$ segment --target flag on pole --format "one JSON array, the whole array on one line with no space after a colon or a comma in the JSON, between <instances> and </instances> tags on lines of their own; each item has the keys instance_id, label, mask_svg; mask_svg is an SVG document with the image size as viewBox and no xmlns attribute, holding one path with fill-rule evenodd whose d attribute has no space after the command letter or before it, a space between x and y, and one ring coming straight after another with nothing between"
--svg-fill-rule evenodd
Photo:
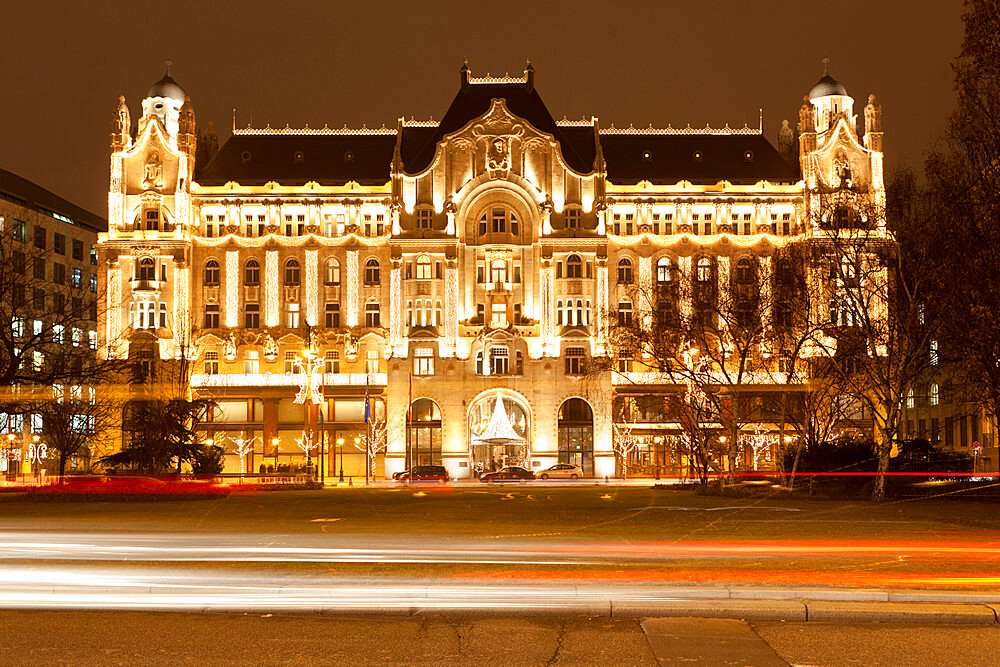
<instances>
[{"instance_id":1,"label":"flag on pole","mask_svg":"<svg viewBox=\"0 0 1000 667\"><path fill-rule=\"evenodd\" d=\"M369 376L366 372L366 391L365 398L364 421L367 425L370 420L370 393Z\"/></svg>"}]
</instances>

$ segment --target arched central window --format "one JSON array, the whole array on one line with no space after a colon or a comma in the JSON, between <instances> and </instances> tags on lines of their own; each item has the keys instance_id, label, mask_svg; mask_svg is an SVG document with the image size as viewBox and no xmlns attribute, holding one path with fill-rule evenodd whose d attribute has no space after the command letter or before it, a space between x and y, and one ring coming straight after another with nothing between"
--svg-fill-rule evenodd
<instances>
[{"instance_id":1,"label":"arched central window","mask_svg":"<svg viewBox=\"0 0 1000 667\"><path fill-rule=\"evenodd\" d=\"M507 283L507 266L505 261L501 259L492 261L490 270L491 274L491 282L496 283Z\"/></svg>"},{"instance_id":2,"label":"arched central window","mask_svg":"<svg viewBox=\"0 0 1000 667\"><path fill-rule=\"evenodd\" d=\"M424 280L432 278L432 266L431 259L426 256L419 256L416 261L416 278L419 279Z\"/></svg>"},{"instance_id":3,"label":"arched central window","mask_svg":"<svg viewBox=\"0 0 1000 667\"><path fill-rule=\"evenodd\" d=\"M698 260L696 267L696 280L700 283L709 283L712 279L712 263L710 259L706 257L703 257Z\"/></svg>"},{"instance_id":4,"label":"arched central window","mask_svg":"<svg viewBox=\"0 0 1000 667\"><path fill-rule=\"evenodd\" d=\"M631 260L627 258L622 258L618 263L618 284L633 284L633 268Z\"/></svg>"},{"instance_id":5,"label":"arched central window","mask_svg":"<svg viewBox=\"0 0 1000 667\"><path fill-rule=\"evenodd\" d=\"M204 284L207 286L217 286L220 281L220 270L218 261L214 259L211 259L206 262L204 276Z\"/></svg>"},{"instance_id":6,"label":"arched central window","mask_svg":"<svg viewBox=\"0 0 1000 667\"><path fill-rule=\"evenodd\" d=\"M573 254L567 258L566 268L567 266L567 272L566 274L568 278L580 278L582 275L582 261L579 255Z\"/></svg>"},{"instance_id":7,"label":"arched central window","mask_svg":"<svg viewBox=\"0 0 1000 667\"><path fill-rule=\"evenodd\" d=\"M736 268L736 280L738 284L747 285L752 282L752 266L751 261L745 257L738 260Z\"/></svg>"},{"instance_id":8,"label":"arched central window","mask_svg":"<svg viewBox=\"0 0 1000 667\"><path fill-rule=\"evenodd\" d=\"M149 257L143 257L139 262L138 267L137 278L138 280L149 281L155 280L156 275L155 268L155 263L153 259Z\"/></svg>"},{"instance_id":9,"label":"arched central window","mask_svg":"<svg viewBox=\"0 0 1000 667\"><path fill-rule=\"evenodd\" d=\"M672 280L673 266L672 261L666 257L662 257L657 262L657 281L661 283L669 282Z\"/></svg>"},{"instance_id":10,"label":"arched central window","mask_svg":"<svg viewBox=\"0 0 1000 667\"><path fill-rule=\"evenodd\" d=\"M380 282L380 266L378 260L374 258L369 258L365 264L365 276L364 281L366 285L378 285Z\"/></svg>"},{"instance_id":11,"label":"arched central window","mask_svg":"<svg viewBox=\"0 0 1000 667\"><path fill-rule=\"evenodd\" d=\"M298 262L295 258L287 260L285 264L284 283L287 286L298 286L300 283L300 267Z\"/></svg>"},{"instance_id":12,"label":"arched central window","mask_svg":"<svg viewBox=\"0 0 1000 667\"><path fill-rule=\"evenodd\" d=\"M258 286L260 283L260 266L258 260L254 259L251 259L246 262L244 272L244 284L247 286Z\"/></svg>"}]
</instances>

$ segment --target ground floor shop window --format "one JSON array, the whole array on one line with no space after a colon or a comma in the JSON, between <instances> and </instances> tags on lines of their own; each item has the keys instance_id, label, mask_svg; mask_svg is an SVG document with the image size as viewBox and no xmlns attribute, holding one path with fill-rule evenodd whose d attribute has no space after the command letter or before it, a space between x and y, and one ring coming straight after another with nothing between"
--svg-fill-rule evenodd
<instances>
[{"instance_id":1,"label":"ground floor shop window","mask_svg":"<svg viewBox=\"0 0 1000 667\"><path fill-rule=\"evenodd\" d=\"M579 397L565 401L559 409L558 420L558 432L559 462L580 466L584 475L593 475L593 413L588 403Z\"/></svg>"},{"instance_id":2,"label":"ground floor shop window","mask_svg":"<svg viewBox=\"0 0 1000 667\"><path fill-rule=\"evenodd\" d=\"M426 465L441 465L442 426L440 409L434 401L425 398L414 401L409 410L407 422L407 449L406 456L407 466Z\"/></svg>"}]
</instances>

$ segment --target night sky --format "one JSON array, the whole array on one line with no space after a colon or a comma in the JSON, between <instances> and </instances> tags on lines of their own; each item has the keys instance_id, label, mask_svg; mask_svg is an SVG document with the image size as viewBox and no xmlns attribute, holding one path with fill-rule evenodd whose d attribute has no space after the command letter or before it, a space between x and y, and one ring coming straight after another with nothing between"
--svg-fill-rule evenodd
<instances>
[{"instance_id":1,"label":"night sky","mask_svg":"<svg viewBox=\"0 0 1000 667\"><path fill-rule=\"evenodd\" d=\"M91 0L84 2L7 2L0 72L0 165L104 216L107 212L109 130L118 95L125 94L134 122L147 89L164 74L164 60L173 60L172 75L192 98L200 129L214 120L221 144L228 137L235 106L240 125L271 126L394 126L397 116L440 119L457 90L462 59L468 57L473 75L520 73L528 56L536 69L536 87L555 119L597 116L603 126L758 124L758 108L763 108L765 133L773 142L782 118L795 122L801 98L822 74L822 57L831 57L831 74L846 84L860 114L871 91L883 105L887 163L920 165L925 151L940 134L953 103L951 63L959 49L962 31L960 2L908 2L883 0L824 2L727 0L623 2L405 2L377 0L362 2L196 2L120 3Z\"/></svg>"}]
</instances>

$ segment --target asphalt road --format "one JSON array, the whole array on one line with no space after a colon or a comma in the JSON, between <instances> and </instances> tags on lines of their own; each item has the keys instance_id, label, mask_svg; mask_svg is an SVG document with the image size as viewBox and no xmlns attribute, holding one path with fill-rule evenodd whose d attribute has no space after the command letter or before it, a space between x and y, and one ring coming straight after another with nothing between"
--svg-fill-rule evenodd
<instances>
[{"instance_id":1,"label":"asphalt road","mask_svg":"<svg viewBox=\"0 0 1000 667\"><path fill-rule=\"evenodd\" d=\"M922 666L995 664L1000 642L1000 627L886 624L773 623L715 619L615 619L582 617L485 617L465 616L402 618L389 616L325 617L273 614L160 614L129 612L33 612L0 611L0 663L24 665L103 665L385 664L596 665L809 665Z\"/></svg>"},{"instance_id":2,"label":"asphalt road","mask_svg":"<svg viewBox=\"0 0 1000 667\"><path fill-rule=\"evenodd\" d=\"M722 585L744 584L876 587L983 588L1000 584L1000 505L947 500L869 504L766 497L739 499L698 496L691 492L643 488L467 489L435 487L427 489L349 489L241 494L207 500L140 502L31 501L0 496L0 562L70 561L212 563L245 570L352 577L419 577L528 583L559 581Z\"/></svg>"}]
</instances>

